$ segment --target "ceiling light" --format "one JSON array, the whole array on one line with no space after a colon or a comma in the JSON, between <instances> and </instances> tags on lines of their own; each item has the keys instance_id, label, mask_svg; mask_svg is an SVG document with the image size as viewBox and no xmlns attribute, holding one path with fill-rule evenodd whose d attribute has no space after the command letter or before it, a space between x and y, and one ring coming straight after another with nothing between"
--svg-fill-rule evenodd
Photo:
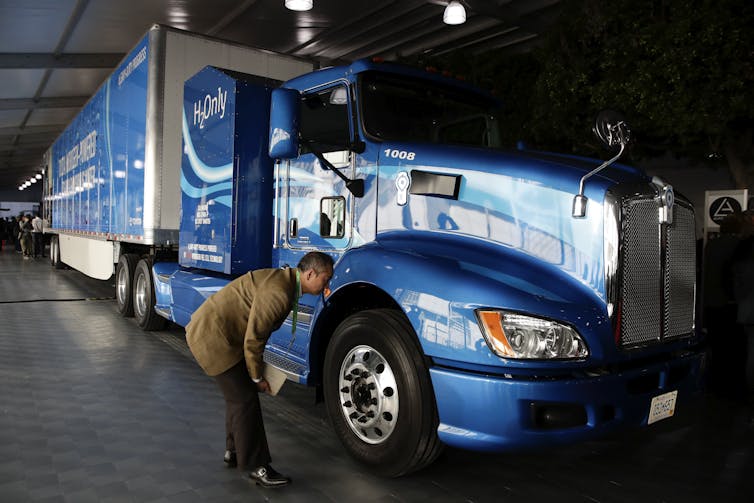
<instances>
[{"instance_id":1,"label":"ceiling light","mask_svg":"<svg viewBox=\"0 0 754 503\"><path fill-rule=\"evenodd\" d=\"M38 180L35 178L31 178L30 181L32 183L37 183Z\"/></svg>"},{"instance_id":2,"label":"ceiling light","mask_svg":"<svg viewBox=\"0 0 754 503\"><path fill-rule=\"evenodd\" d=\"M36 174L35 177L38 181L39 180L42 178L42 175L40 174Z\"/></svg>"},{"instance_id":3,"label":"ceiling light","mask_svg":"<svg viewBox=\"0 0 754 503\"><path fill-rule=\"evenodd\" d=\"M444 23L450 25L456 25L465 23L466 19L466 12L464 7L459 1L454 0L449 2L444 12L443 19Z\"/></svg>"},{"instance_id":4,"label":"ceiling light","mask_svg":"<svg viewBox=\"0 0 754 503\"><path fill-rule=\"evenodd\" d=\"M313 8L313 0L285 0L285 7L290 10L299 11L307 11Z\"/></svg>"},{"instance_id":5,"label":"ceiling light","mask_svg":"<svg viewBox=\"0 0 754 503\"><path fill-rule=\"evenodd\" d=\"M23 186L19 186L18 189L19 191L23 191L24 189L24 187Z\"/></svg>"}]
</instances>

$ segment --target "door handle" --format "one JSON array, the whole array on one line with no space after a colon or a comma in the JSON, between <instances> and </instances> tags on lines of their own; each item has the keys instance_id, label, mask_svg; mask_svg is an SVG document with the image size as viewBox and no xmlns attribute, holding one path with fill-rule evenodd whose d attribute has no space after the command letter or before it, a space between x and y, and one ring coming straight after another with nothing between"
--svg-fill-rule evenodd
<instances>
[{"instance_id":1,"label":"door handle","mask_svg":"<svg viewBox=\"0 0 754 503\"><path fill-rule=\"evenodd\" d=\"M292 238L296 238L297 236L298 226L297 219L295 218L291 218L289 222L289 237Z\"/></svg>"}]
</instances>

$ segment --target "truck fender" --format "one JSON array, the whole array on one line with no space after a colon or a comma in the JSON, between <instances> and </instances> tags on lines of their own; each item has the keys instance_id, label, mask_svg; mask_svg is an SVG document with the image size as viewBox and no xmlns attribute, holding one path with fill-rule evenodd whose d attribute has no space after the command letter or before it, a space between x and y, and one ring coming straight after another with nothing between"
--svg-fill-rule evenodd
<instances>
[{"instance_id":1,"label":"truck fender","mask_svg":"<svg viewBox=\"0 0 754 503\"><path fill-rule=\"evenodd\" d=\"M326 312L330 303L353 295L354 288L365 289L382 296L379 307L389 300L404 313L414 330L425 356L465 361L485 365L499 366L502 360L489 351L477 324L474 309L483 307L500 308L570 323L586 338L594 357L601 354L598 334L594 333L595 327L610 327L604 302L596 292L559 269L514 249L502 249L481 240L423 232L409 233L403 232L393 236L383 235L376 241L348 252L338 261L331 285L332 295L317 314Z\"/></svg>"}]
</instances>

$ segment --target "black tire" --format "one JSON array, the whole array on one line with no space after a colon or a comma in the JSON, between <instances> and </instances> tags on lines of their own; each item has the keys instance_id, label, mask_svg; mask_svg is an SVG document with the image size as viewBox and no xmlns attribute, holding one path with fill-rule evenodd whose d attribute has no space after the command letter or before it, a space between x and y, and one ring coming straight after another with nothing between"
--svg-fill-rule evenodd
<instances>
[{"instance_id":1,"label":"black tire","mask_svg":"<svg viewBox=\"0 0 754 503\"><path fill-rule=\"evenodd\" d=\"M50 265L56 269L65 269L65 264L61 261L60 248L59 237L56 235L52 235L50 242Z\"/></svg>"},{"instance_id":2,"label":"black tire","mask_svg":"<svg viewBox=\"0 0 754 503\"><path fill-rule=\"evenodd\" d=\"M130 317L134 315L133 302L133 289L135 269L139 259L138 255L134 254L122 254L117 264L115 277L116 295L116 300L119 312L125 317Z\"/></svg>"},{"instance_id":3,"label":"black tire","mask_svg":"<svg viewBox=\"0 0 754 503\"><path fill-rule=\"evenodd\" d=\"M337 435L350 455L381 475L395 477L418 470L434 461L443 449L437 436L438 418L430 376L412 328L401 312L388 309L374 309L352 315L339 325L331 340L326 353L323 380L326 409Z\"/></svg>"},{"instance_id":4,"label":"black tire","mask_svg":"<svg viewBox=\"0 0 754 503\"><path fill-rule=\"evenodd\" d=\"M134 315L138 324L143 330L148 331L161 330L165 328L168 320L157 314L154 309L156 300L151 268L152 263L150 259L143 259L138 262L135 270L133 286L133 301Z\"/></svg>"}]
</instances>

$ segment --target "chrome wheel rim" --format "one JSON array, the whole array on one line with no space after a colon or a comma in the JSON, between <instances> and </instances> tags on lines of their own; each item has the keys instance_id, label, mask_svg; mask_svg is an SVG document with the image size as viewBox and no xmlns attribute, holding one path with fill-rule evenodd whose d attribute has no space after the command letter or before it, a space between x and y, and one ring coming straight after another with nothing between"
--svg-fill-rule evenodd
<instances>
[{"instance_id":1,"label":"chrome wheel rim","mask_svg":"<svg viewBox=\"0 0 754 503\"><path fill-rule=\"evenodd\" d=\"M360 345L355 347L347 354L342 363L339 376L339 398L341 402L341 411L346 422L359 439L370 444L379 444L387 440L396 427L399 410L399 397L395 376L388 362L378 351L367 345Z\"/></svg>"},{"instance_id":2,"label":"chrome wheel rim","mask_svg":"<svg viewBox=\"0 0 754 503\"><path fill-rule=\"evenodd\" d=\"M116 292L119 305L126 305L128 296L127 282L127 272L126 267L122 267L118 272L117 276L116 287Z\"/></svg>"},{"instance_id":3,"label":"chrome wheel rim","mask_svg":"<svg viewBox=\"0 0 754 503\"><path fill-rule=\"evenodd\" d=\"M147 294L146 290L147 286L145 275L139 274L137 276L134 294L134 307L137 312L138 317L141 319L145 318L147 299Z\"/></svg>"}]
</instances>

